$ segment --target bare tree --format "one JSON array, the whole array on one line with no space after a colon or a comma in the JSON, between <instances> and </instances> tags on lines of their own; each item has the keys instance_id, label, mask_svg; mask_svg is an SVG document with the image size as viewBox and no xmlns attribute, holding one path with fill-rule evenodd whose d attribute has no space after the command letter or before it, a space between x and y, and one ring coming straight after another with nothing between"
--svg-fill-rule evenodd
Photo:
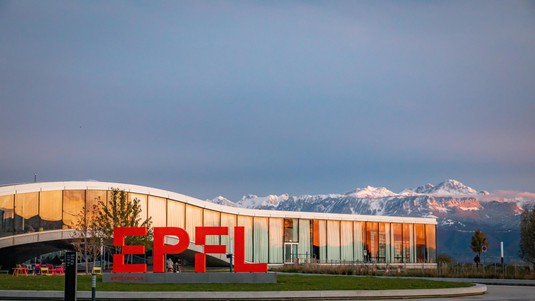
<instances>
[{"instance_id":1,"label":"bare tree","mask_svg":"<svg viewBox=\"0 0 535 301\"><path fill-rule=\"evenodd\" d=\"M76 227L73 237L73 246L77 252L81 253L85 263L85 274L89 273L89 259L92 258L94 267L96 263L96 260L100 254L102 244L101 239L98 234L98 230L95 217L99 210L98 205L93 205L90 210L86 210L85 205L80 211L77 218Z\"/></svg>"}]
</instances>

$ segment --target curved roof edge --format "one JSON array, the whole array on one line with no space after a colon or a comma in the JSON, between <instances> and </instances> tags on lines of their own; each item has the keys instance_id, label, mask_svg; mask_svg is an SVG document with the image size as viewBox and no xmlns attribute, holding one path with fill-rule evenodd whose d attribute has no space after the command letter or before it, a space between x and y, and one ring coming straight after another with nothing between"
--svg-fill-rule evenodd
<instances>
[{"instance_id":1,"label":"curved roof edge","mask_svg":"<svg viewBox=\"0 0 535 301\"><path fill-rule=\"evenodd\" d=\"M349 214L309 212L295 211L288 211L268 210L252 209L224 206L181 194L161 189L129 184L108 182L88 181L66 181L62 182L41 182L35 183L0 186L0 196L13 194L57 190L108 190L115 188L133 193L142 194L169 199L182 202L207 209L232 214L265 217L296 218L308 219L339 220L407 223L430 224L436 224L436 218L384 216Z\"/></svg>"}]
</instances>

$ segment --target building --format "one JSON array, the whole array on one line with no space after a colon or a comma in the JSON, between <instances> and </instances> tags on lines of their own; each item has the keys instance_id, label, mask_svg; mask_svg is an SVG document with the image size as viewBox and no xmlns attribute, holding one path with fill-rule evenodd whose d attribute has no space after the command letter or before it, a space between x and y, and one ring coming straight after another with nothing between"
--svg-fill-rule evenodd
<instances>
[{"instance_id":1,"label":"building","mask_svg":"<svg viewBox=\"0 0 535 301\"><path fill-rule=\"evenodd\" d=\"M154 227L180 227L187 231L191 240L195 239L195 226L229 226L229 236L209 236L206 244L225 244L232 251L233 226L245 226L246 261L267 263L273 265L288 263L313 261L332 264L373 262L403 264L407 266L436 267L436 218L418 218L320 213L256 210L222 206L173 192L147 187L123 184L87 181L83 182L57 182L14 185L0 187L0 265L3 259L23 261L36 256L35 252L43 252L63 247L70 238L78 216L84 206L89 208L100 200L106 202L110 196L111 188L127 191L129 199L139 199L142 207L142 218L151 217Z\"/></svg>"}]
</instances>

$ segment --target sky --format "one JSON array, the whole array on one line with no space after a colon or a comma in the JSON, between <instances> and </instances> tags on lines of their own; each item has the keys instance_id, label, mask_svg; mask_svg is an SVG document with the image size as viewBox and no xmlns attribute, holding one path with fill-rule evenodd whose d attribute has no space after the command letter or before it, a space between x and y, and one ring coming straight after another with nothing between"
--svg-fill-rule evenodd
<instances>
[{"instance_id":1,"label":"sky","mask_svg":"<svg viewBox=\"0 0 535 301\"><path fill-rule=\"evenodd\" d=\"M535 1L34 1L0 1L0 184L20 183L38 181L96 180L156 187L208 200L220 195L237 201L244 195L345 193L358 187L383 186L395 191L454 178L476 189L535 191Z\"/></svg>"}]
</instances>

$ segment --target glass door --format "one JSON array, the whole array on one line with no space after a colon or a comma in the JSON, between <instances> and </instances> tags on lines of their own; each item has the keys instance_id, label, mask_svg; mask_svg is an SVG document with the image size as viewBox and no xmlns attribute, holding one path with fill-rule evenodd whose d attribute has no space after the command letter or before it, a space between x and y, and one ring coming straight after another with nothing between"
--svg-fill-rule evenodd
<instances>
[{"instance_id":1,"label":"glass door","mask_svg":"<svg viewBox=\"0 0 535 301\"><path fill-rule=\"evenodd\" d=\"M298 257L298 243L285 243L284 246L284 262L287 263L295 263Z\"/></svg>"}]
</instances>

